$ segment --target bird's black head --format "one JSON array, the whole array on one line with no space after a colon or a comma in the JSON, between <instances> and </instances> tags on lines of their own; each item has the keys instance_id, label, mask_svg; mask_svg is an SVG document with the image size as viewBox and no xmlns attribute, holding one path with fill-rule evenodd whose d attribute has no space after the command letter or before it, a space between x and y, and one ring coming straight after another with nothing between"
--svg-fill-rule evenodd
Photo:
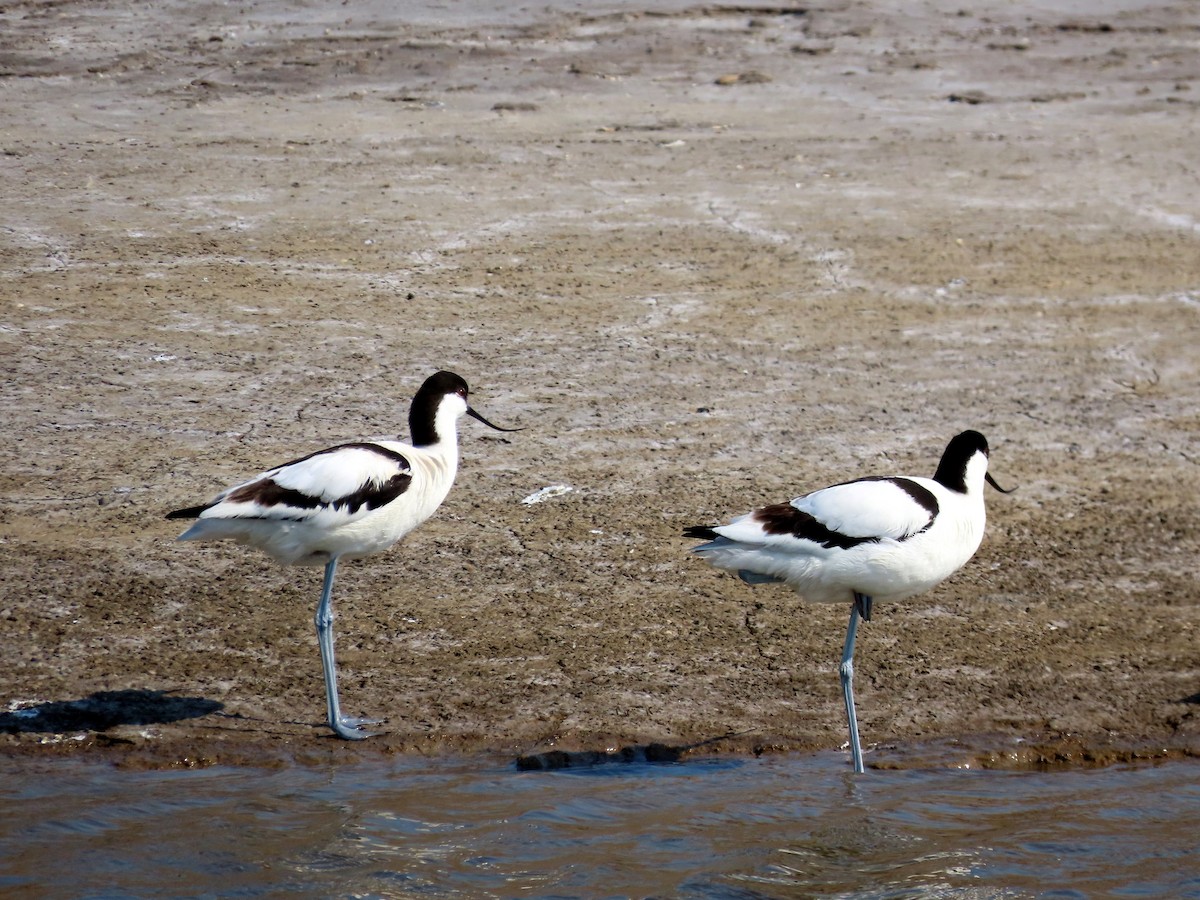
<instances>
[{"instance_id":1,"label":"bird's black head","mask_svg":"<svg viewBox=\"0 0 1200 900\"><path fill-rule=\"evenodd\" d=\"M426 379L417 392L413 400L409 416L410 433L413 446L430 446L437 443L439 439L436 427L436 420L438 409L444 398L450 395L459 395L466 407L469 390L467 383L461 376L449 371L440 371Z\"/></svg>"},{"instance_id":2,"label":"bird's black head","mask_svg":"<svg viewBox=\"0 0 1200 900\"><path fill-rule=\"evenodd\" d=\"M414 405L420 402L431 402L435 407L444 395L459 394L465 400L469 392L467 382L460 376L455 373L443 370L428 377L418 391L414 399Z\"/></svg>"},{"instance_id":3,"label":"bird's black head","mask_svg":"<svg viewBox=\"0 0 1200 900\"><path fill-rule=\"evenodd\" d=\"M984 461L984 480L997 490L1006 493L1012 492L1000 487L986 470L986 464L990 450L986 439L979 431L967 430L955 436L946 447L934 476L935 481L947 488L962 493L966 493L968 469L971 462L977 455L982 454Z\"/></svg>"},{"instance_id":4,"label":"bird's black head","mask_svg":"<svg viewBox=\"0 0 1200 900\"><path fill-rule=\"evenodd\" d=\"M409 417L410 433L414 446L429 446L438 442L439 438L436 427L436 417L443 399L451 395L456 395L462 399L465 413L473 418L498 431L516 431L521 429L503 428L492 423L470 407L468 401L469 389L466 380L455 373L442 370L426 379L414 398Z\"/></svg>"}]
</instances>

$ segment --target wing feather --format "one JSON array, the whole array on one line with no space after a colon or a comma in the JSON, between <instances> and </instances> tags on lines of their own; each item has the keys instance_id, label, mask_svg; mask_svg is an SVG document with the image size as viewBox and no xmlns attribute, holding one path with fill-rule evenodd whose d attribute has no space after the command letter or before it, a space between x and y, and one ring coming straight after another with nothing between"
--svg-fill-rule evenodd
<instances>
[{"instance_id":1,"label":"wing feather","mask_svg":"<svg viewBox=\"0 0 1200 900\"><path fill-rule=\"evenodd\" d=\"M201 518L247 518L303 521L334 514L346 518L384 505L406 491L412 479L412 469L408 459L398 452L378 444L358 443L337 446L279 466L222 493L201 514Z\"/></svg>"},{"instance_id":2,"label":"wing feather","mask_svg":"<svg viewBox=\"0 0 1200 900\"><path fill-rule=\"evenodd\" d=\"M818 545L828 549L836 548L845 549L861 544L888 539L902 541L928 528L938 512L937 499L930 490L911 478L866 478L825 488L785 503L762 508L714 530L723 538L745 544L768 546Z\"/></svg>"}]
</instances>

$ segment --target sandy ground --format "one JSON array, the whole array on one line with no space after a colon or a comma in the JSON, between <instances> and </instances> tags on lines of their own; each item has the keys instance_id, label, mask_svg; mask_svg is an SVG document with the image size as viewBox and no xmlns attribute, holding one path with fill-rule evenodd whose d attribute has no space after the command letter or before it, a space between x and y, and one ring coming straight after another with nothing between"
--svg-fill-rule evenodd
<instances>
[{"instance_id":1,"label":"sandy ground","mask_svg":"<svg viewBox=\"0 0 1200 900\"><path fill-rule=\"evenodd\" d=\"M470 20L447 9L386 4L2 2L0 8L2 446L0 450L0 753L99 752L147 766L341 759L391 752L487 751L519 757L563 751L837 749L847 738L836 669L849 608L806 604L778 585L752 588L689 557L679 531L860 474L930 474L947 439L968 426L990 437L993 475L1016 494L989 494L989 533L973 562L930 594L878 609L859 635L857 691L868 764L891 765L920 745L977 764L1200 752L1200 492L1200 156L1200 8L1188 2L1006 3L985 15L960 2L838 2L804 8L673 4L479 10ZM336 599L343 699L349 713L386 715L385 735L352 745L329 736L312 618L321 571L282 568L238 546L178 544L165 511L204 500L240 478L340 440L403 434L414 389L439 367L462 373L484 415L528 430L503 436L464 420L459 481L437 516L386 555L342 567ZM536 505L521 498L559 483L573 490Z\"/></svg>"}]
</instances>

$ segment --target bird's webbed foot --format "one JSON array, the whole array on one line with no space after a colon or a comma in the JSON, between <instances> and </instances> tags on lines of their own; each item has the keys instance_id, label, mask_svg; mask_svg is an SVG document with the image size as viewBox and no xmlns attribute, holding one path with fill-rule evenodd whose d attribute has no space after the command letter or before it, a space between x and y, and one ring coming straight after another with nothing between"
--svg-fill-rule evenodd
<instances>
[{"instance_id":1,"label":"bird's webbed foot","mask_svg":"<svg viewBox=\"0 0 1200 900\"><path fill-rule=\"evenodd\" d=\"M330 720L330 726L339 737L348 740L360 740L378 735L379 732L369 731L364 726L379 724L385 720L376 718L358 718L341 716Z\"/></svg>"}]
</instances>

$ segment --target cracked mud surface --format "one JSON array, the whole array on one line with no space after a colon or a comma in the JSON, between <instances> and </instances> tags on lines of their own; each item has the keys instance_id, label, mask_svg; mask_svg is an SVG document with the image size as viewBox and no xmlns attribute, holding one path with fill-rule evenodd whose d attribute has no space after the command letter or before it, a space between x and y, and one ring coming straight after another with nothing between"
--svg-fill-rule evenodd
<instances>
[{"instance_id":1,"label":"cracked mud surface","mask_svg":"<svg viewBox=\"0 0 1200 900\"><path fill-rule=\"evenodd\" d=\"M610 750L644 744L737 751L838 748L847 738L836 669L849 608L804 604L780 586L749 587L688 557L679 531L860 474L930 474L948 437L969 426L989 436L994 475L1016 494L989 494L989 532L975 560L930 594L877 609L858 637L856 691L869 764L921 745L985 760L1198 752L1200 397L1200 179L1197 172L1200 12L1187 3L1011 4L985 18L945 2L837 4L808 8L665 4L479 12L470 21L423 9L405 23L367 1L296 12L278 3L132 5L0 2L4 215L0 228L3 510L0 514L0 747L7 753L108 752L143 765L343 758L383 752ZM386 735L353 746L328 737L313 620L320 570L281 568L239 547L178 545L164 515L266 467L342 440L403 434L411 393L436 368L458 370L489 419L528 430L502 437L464 420L459 481L437 516L386 555L341 567L335 601L345 711L387 716ZM529 506L521 498L559 483L573 490Z\"/></svg>"}]
</instances>

